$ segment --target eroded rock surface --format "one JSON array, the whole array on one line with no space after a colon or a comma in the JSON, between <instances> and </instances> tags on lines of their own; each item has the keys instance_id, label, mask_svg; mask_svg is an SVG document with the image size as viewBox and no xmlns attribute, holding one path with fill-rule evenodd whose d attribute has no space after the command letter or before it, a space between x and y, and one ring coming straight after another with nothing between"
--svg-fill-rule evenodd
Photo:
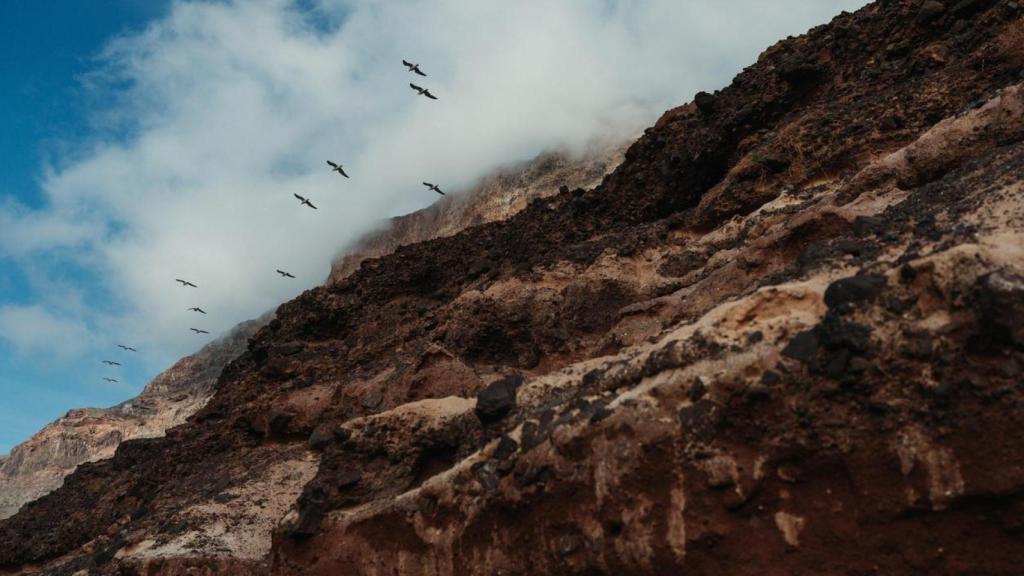
<instances>
[{"instance_id":1,"label":"eroded rock surface","mask_svg":"<svg viewBox=\"0 0 1024 576\"><path fill-rule=\"evenodd\" d=\"M1024 96L1019 67L1001 56L995 37L1024 14L1018 3L886 0L772 47L725 89L668 112L627 151L623 163L594 190L565 190L530 204L510 218L396 250L286 304L219 378L216 395L188 422L161 438L124 442L111 460L80 466L62 487L0 524L0 565L14 573L76 574L590 574L1018 574L1024 541L1024 348L1019 337L1024 285Z\"/></svg>"}]
</instances>

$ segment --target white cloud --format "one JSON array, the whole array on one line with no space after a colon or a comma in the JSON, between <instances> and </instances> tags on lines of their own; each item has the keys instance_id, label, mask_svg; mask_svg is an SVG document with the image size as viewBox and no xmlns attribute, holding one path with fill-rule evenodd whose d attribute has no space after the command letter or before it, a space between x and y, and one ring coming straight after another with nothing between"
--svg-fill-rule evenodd
<instances>
[{"instance_id":1,"label":"white cloud","mask_svg":"<svg viewBox=\"0 0 1024 576\"><path fill-rule=\"evenodd\" d=\"M9 203L0 206L0 252L26 263L48 254L53 263L36 283L66 282L57 271L67 261L95 273L105 304L96 311L80 310L86 321L72 326L54 317L50 300L34 307L4 309L9 323L40 323L14 343L27 351L62 329L81 335L86 324L116 336L171 358L194 350L201 343L187 328L194 325L219 333L324 280L334 253L387 216L420 208L435 199L418 184L427 179L457 193L499 164L525 159L554 146L580 149L592 138L632 134L653 122L665 109L689 100L697 90L718 88L778 37L803 31L865 1L747 0L606 0L487 2L460 0L394 2L321 0L316 10L304 12L287 0L176 2L167 16L142 32L113 40L86 81L104 107L96 111L96 137L80 143L75 158L50 169L43 182L47 206L36 212ZM352 178L346 181L327 171L326 158L343 162ZM431 102L412 93L410 80L429 87L441 100ZM411 77L399 63L404 58L418 62L430 77ZM299 206L292 193L311 197L319 211ZM292 270L298 281L279 280L274 268ZM193 279L199 289L179 288L173 278ZM200 318L184 310L197 304L211 313Z\"/></svg>"},{"instance_id":2,"label":"white cloud","mask_svg":"<svg viewBox=\"0 0 1024 576\"><path fill-rule=\"evenodd\" d=\"M76 319L60 317L39 305L20 306L11 305L0 307L0 339L7 341L19 355L40 354L52 359L66 359L74 357L85 349L88 341L89 332L85 326Z\"/></svg>"}]
</instances>

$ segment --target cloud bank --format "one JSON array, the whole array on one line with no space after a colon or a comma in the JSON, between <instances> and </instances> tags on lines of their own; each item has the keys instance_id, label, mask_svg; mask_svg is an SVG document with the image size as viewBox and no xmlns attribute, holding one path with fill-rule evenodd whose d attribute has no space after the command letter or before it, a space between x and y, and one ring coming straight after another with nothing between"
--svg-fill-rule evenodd
<instances>
[{"instance_id":1,"label":"cloud bank","mask_svg":"<svg viewBox=\"0 0 1024 576\"><path fill-rule=\"evenodd\" d=\"M38 301L0 308L0 336L28 356L51 342L67 343L63 355L84 357L125 341L138 346L154 370L205 343L188 330L192 325L218 334L323 281L335 253L386 217L424 207L436 198L419 184L427 179L456 194L499 165L529 158L554 146L580 150L591 140L636 134L667 109L689 100L696 91L718 89L769 44L865 4L864 0L616 0L516 1L232 0L175 2L166 16L144 30L114 39L97 59L95 71L82 79L93 104L93 137L75 143L40 176L46 204L38 208L0 201L0 256L17 263L39 296ZM403 58L419 63L429 77L413 77L400 65ZM420 98L408 87L410 80L429 88L440 100ZM327 171L327 158L345 164L350 181ZM310 197L320 210L300 207L293 194ZM180 288L173 278L192 279L200 288ZM278 279L275 267L291 271L298 280ZM208 317L185 311L193 305L206 309Z\"/></svg>"}]
</instances>

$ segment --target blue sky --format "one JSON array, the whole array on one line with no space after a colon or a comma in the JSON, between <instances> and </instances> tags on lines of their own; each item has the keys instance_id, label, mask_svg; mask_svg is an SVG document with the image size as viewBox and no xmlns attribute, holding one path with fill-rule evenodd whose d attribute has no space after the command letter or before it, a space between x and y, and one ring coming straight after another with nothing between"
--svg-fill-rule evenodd
<instances>
[{"instance_id":1,"label":"blue sky","mask_svg":"<svg viewBox=\"0 0 1024 576\"><path fill-rule=\"evenodd\" d=\"M14 0L4 5L4 14L0 21L0 200L16 199L28 207L39 208L46 203L39 185L43 165L59 161L69 144L89 134L87 103L77 77L96 68L94 58L112 36L142 27L165 12L168 3L160 0ZM123 387L102 386L103 364L56 362L19 355L9 341L0 340L0 443L0 455L67 409L78 406L114 404L144 383L147 372L126 362L127 368L116 374L128 385ZM33 286L22 269L0 253L0 303L34 303ZM72 281L83 279L78 273L69 272Z\"/></svg>"},{"instance_id":2,"label":"blue sky","mask_svg":"<svg viewBox=\"0 0 1024 576\"><path fill-rule=\"evenodd\" d=\"M334 256L387 217L421 208L435 200L419 183L429 179L456 195L498 167L556 148L579 153L598 140L633 138L669 108L689 100L696 91L718 89L776 39L804 31L866 0L604 0L486 2L459 0L9 0L0 21L0 454L71 408L111 405L135 395L154 375L239 322L253 318L323 281ZM430 76L417 80L441 98L434 102L412 94L402 58L419 62ZM344 181L326 170L325 159L343 162L352 178ZM315 212L298 206L292 195L310 196L320 209ZM182 290L173 278L191 278L200 288ZM101 359L123 360L124 367L108 371ZM137 356L118 351L118 342L139 347ZM199 338L187 329L198 324L212 335ZM295 281L278 278L276 267L294 272ZM199 305L211 313L200 318L185 309ZM101 380L107 374L123 382L112 387Z\"/></svg>"}]
</instances>

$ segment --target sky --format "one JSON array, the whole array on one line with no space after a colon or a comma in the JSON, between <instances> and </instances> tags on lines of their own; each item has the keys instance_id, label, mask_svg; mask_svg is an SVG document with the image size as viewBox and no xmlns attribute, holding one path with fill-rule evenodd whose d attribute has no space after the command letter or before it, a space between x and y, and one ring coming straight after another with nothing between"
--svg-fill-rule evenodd
<instances>
[{"instance_id":1,"label":"sky","mask_svg":"<svg viewBox=\"0 0 1024 576\"><path fill-rule=\"evenodd\" d=\"M865 4L865 0L522 0L510 3L451 0L9 0L0 19L0 455L73 407L113 405L138 393L153 376L237 324L322 283L334 256L387 217L426 207L437 198L419 183L427 179L456 195L495 169L558 148L580 153L593 141L635 136L668 108L688 102L696 91L720 89L768 45ZM428 87L439 99L427 100L409 89L409 81ZM327 158L344 164L350 180L329 172ZM428 77L412 76L400 60L418 62ZM309 197L319 209L300 206L293 194ZM295 274L294 281L276 276L277 267ZM134 355L116 348L120 342L139 349ZM189 279L197 288L180 287L174 278ZM206 329L210 336L193 334L189 327ZM122 362L122 367L106 367L104 359ZM207 316L185 310L202 306Z\"/></svg>"}]
</instances>

